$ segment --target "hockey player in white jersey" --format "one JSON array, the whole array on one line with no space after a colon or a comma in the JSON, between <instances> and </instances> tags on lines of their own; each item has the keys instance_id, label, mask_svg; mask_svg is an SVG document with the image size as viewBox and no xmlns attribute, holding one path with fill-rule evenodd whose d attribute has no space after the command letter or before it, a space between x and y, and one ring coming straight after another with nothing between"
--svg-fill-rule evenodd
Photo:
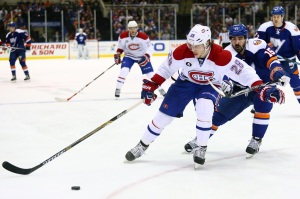
<instances>
[{"instance_id":1,"label":"hockey player in white jersey","mask_svg":"<svg viewBox=\"0 0 300 199\"><path fill-rule=\"evenodd\" d=\"M289 83L290 79L288 73L283 70L282 66L278 60L275 52L269 47L265 41L256 38L252 39L248 39L248 30L242 23L231 27L229 33L229 37L231 41L231 45L230 45L224 49L232 52L232 55L241 59L249 65L254 67L258 76L262 79L264 83L272 81L278 81L280 80L283 86ZM261 101L258 94L253 91L246 95L242 95L232 98L228 98L224 97L218 100L217 100L215 112L213 113L211 137L218 128L218 127L233 119L251 105L254 105L256 111L254 115L252 129L252 137L249 144L246 149L247 157L251 157L258 152L264 136L267 130L270 118L270 113L273 107L274 101L280 104L284 102L283 92L280 91L281 97L278 102L276 97L270 101ZM224 80L222 86L227 87L229 91L231 90L238 91L245 88L244 86L236 82L232 85L232 80ZM198 146L196 140L196 138L185 145L185 150L191 154Z\"/></svg>"},{"instance_id":2,"label":"hockey player in white jersey","mask_svg":"<svg viewBox=\"0 0 300 199\"><path fill-rule=\"evenodd\" d=\"M88 59L88 50L86 46L86 42L87 36L85 32L84 33L82 28L80 28L78 33L76 33L74 42L78 49L78 59L83 58Z\"/></svg>"},{"instance_id":3,"label":"hockey player in white jersey","mask_svg":"<svg viewBox=\"0 0 300 199\"><path fill-rule=\"evenodd\" d=\"M243 61L235 57L228 51L223 49L218 44L214 44L211 38L211 31L209 27L197 24L192 28L187 36L187 43L182 45L171 51L165 61L161 64L153 77L149 80L144 80L142 91L142 97L145 104L150 105L155 99L155 94L153 93L165 80L169 78L181 68L181 72L175 83L171 85L160 107L158 112L153 119L148 125L140 141L136 146L126 153L125 157L128 161L132 161L142 156L148 147L161 133L164 128L171 123L174 118L179 118L183 116L183 112L186 106L191 100L195 100L195 107L197 118L195 131L197 136L197 142L198 146L193 156L196 169L200 165L204 165L207 145L212 127L212 118L214 111L214 107L219 93L209 84L210 80L215 86L220 87L224 75L243 85L250 87L262 84L262 80L258 76L253 68ZM266 87L257 93L262 101L269 101L273 99L280 101L282 97L279 90L275 87Z\"/></svg>"},{"instance_id":4,"label":"hockey player in white jersey","mask_svg":"<svg viewBox=\"0 0 300 199\"><path fill-rule=\"evenodd\" d=\"M152 65L150 61L153 51L153 46L150 41L148 36L143 32L138 32L138 26L135 20L128 23L128 31L123 32L119 35L118 44L118 49L114 55L114 59L116 64L120 64L122 61L120 72L117 81L115 93L115 97L120 97L121 89L124 83L126 78L130 71L134 63L138 63L142 72L142 74L146 74L148 78L151 78L154 74ZM165 95L165 91L160 87L159 92L163 95ZM121 55L124 51L124 57L121 62Z\"/></svg>"},{"instance_id":5,"label":"hockey player in white jersey","mask_svg":"<svg viewBox=\"0 0 300 199\"><path fill-rule=\"evenodd\" d=\"M271 11L272 21L266 22L259 27L257 31L257 37L267 42L269 46L274 47L276 53L281 56L289 60L284 60L280 61L283 67L290 75L291 80L290 81L290 85L293 89L295 96L300 104L300 85L299 72L297 64L293 63L296 59L296 56L300 61L300 31L296 25L288 21L284 21L284 17L285 11L283 7L279 6L275 6Z\"/></svg>"}]
</instances>

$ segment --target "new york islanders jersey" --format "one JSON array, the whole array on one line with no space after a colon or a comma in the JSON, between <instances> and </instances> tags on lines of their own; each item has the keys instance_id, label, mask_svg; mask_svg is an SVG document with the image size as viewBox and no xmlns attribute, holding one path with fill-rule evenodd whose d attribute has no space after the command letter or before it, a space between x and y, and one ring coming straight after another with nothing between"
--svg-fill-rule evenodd
<instances>
[{"instance_id":1,"label":"new york islanders jersey","mask_svg":"<svg viewBox=\"0 0 300 199\"><path fill-rule=\"evenodd\" d=\"M262 39L268 43L272 43L277 54L287 58L295 58L295 54L299 59L300 57L300 32L298 28L293 23L289 22L283 22L283 26L279 28L275 27L272 21L271 21L263 23L259 28L256 37Z\"/></svg>"},{"instance_id":2,"label":"new york islanders jersey","mask_svg":"<svg viewBox=\"0 0 300 199\"><path fill-rule=\"evenodd\" d=\"M20 48L25 48L24 43L27 46L31 46L31 39L29 35L28 35L26 31L19 29L17 29L13 32L9 32L6 36L6 42L5 42L7 46L15 47ZM14 49L11 50L14 51Z\"/></svg>"},{"instance_id":3,"label":"new york islanders jersey","mask_svg":"<svg viewBox=\"0 0 300 199\"><path fill-rule=\"evenodd\" d=\"M150 41L148 36L145 33L141 32L137 32L136 36L135 37L131 37L129 31L124 31L126 32L121 33L118 40L118 47L117 52L121 54L122 53L124 52L124 55L131 58L135 60L139 60L141 56L143 56L148 53L149 57L151 57L153 52L153 46Z\"/></svg>"},{"instance_id":4,"label":"new york islanders jersey","mask_svg":"<svg viewBox=\"0 0 300 199\"><path fill-rule=\"evenodd\" d=\"M276 54L271 47L269 47L265 41L260 39L254 38L252 39L248 39L246 43L244 56L236 52L232 45L227 46L225 49L231 52L232 55L241 59L256 70L256 72L261 79L265 82L267 82L271 81L270 78L270 69L272 69L277 66L281 67L281 65L277 58Z\"/></svg>"},{"instance_id":5,"label":"new york islanders jersey","mask_svg":"<svg viewBox=\"0 0 300 199\"><path fill-rule=\"evenodd\" d=\"M86 33L76 33L75 37L75 41L76 40L78 45L84 45L87 43L85 42L87 38Z\"/></svg>"},{"instance_id":6,"label":"new york islanders jersey","mask_svg":"<svg viewBox=\"0 0 300 199\"><path fill-rule=\"evenodd\" d=\"M179 70L181 70L179 77L183 80L189 81L197 84L204 85L209 85L208 79L215 85L219 86L223 79L224 75L225 75L237 82L241 83L242 85L251 87L253 83L260 80L254 69L245 62L235 57L228 51L222 49L222 47L216 44L213 44L210 51L208 55L204 60L196 58L192 51L189 50L187 44L183 44L175 49L176 50L170 52L167 58L158 69L156 73L166 79L172 75Z\"/></svg>"}]
</instances>

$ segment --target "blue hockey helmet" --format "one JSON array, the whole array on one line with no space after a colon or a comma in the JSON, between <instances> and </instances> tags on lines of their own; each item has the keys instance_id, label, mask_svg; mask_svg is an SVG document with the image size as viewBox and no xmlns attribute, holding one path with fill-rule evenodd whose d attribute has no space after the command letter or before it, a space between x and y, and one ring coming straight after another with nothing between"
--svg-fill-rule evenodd
<instances>
[{"instance_id":1,"label":"blue hockey helmet","mask_svg":"<svg viewBox=\"0 0 300 199\"><path fill-rule=\"evenodd\" d=\"M16 23L12 22L11 21L8 25L8 27L12 27L16 28Z\"/></svg>"},{"instance_id":2,"label":"blue hockey helmet","mask_svg":"<svg viewBox=\"0 0 300 199\"><path fill-rule=\"evenodd\" d=\"M247 40L248 36L248 31L246 26L242 24L236 24L238 25L234 25L230 28L229 35L230 40L232 37L239 36L244 36Z\"/></svg>"},{"instance_id":3,"label":"blue hockey helmet","mask_svg":"<svg viewBox=\"0 0 300 199\"><path fill-rule=\"evenodd\" d=\"M283 7L281 6L275 6L271 11L271 15L284 15L285 13L285 11Z\"/></svg>"}]
</instances>

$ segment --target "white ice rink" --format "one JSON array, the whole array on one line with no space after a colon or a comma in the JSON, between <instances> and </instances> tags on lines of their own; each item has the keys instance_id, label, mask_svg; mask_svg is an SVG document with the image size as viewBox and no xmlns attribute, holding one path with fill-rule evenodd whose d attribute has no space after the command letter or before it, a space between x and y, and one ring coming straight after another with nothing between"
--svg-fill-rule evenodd
<instances>
[{"instance_id":1,"label":"white ice rink","mask_svg":"<svg viewBox=\"0 0 300 199\"><path fill-rule=\"evenodd\" d=\"M185 198L220 199L261 199L300 199L300 132L298 122L300 122L300 106L293 95L292 89L284 88L286 95L286 103L280 106L276 104L272 112L270 124L259 153L251 159L245 159L245 149L251 136L252 116L249 108L235 119L220 128L216 135L209 142L205 165L200 170L194 170L192 155L182 154L184 144L195 136L195 127L196 117L191 103L187 108L183 118L174 120L150 146L145 155L131 163L124 163L126 152L137 144L143 134L146 127L157 111L162 100L161 96L150 108L142 104L52 161L28 175L17 175L0 167L0 199L154 199ZM139 102L142 78L139 68L135 65L124 86L119 100L114 99L115 82L119 72L119 66L115 66L100 77L68 102L55 102L54 97L67 98L71 96L113 64L113 59L102 59L96 60L27 60L31 78L31 82L23 82L24 75L17 63L17 83L10 83L11 74L8 61L1 61L0 72L0 162L7 161L22 168L30 168L37 165L98 127L126 109ZM162 62L163 58L154 57L152 61L155 68ZM77 191L71 190L71 186L80 186L81 190ZM166 90L172 81L168 80L164 86Z\"/></svg>"}]
</instances>

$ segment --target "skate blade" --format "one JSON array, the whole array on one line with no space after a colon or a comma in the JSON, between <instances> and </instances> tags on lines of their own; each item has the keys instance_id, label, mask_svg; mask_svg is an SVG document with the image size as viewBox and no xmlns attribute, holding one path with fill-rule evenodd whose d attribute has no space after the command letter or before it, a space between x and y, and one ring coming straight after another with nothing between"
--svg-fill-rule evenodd
<instances>
[{"instance_id":1,"label":"skate blade","mask_svg":"<svg viewBox=\"0 0 300 199\"><path fill-rule=\"evenodd\" d=\"M247 154L246 157L246 159L250 159L256 154Z\"/></svg>"},{"instance_id":2,"label":"skate blade","mask_svg":"<svg viewBox=\"0 0 300 199\"><path fill-rule=\"evenodd\" d=\"M200 169L202 165L200 164L194 163L194 169L196 170Z\"/></svg>"}]
</instances>

